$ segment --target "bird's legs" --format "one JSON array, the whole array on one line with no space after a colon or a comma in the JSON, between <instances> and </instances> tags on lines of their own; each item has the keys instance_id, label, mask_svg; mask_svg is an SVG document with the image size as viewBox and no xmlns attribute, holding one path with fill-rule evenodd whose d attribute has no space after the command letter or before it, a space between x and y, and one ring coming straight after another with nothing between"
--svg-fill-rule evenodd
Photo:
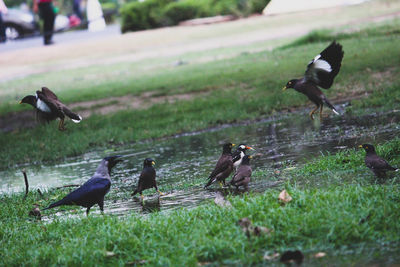
<instances>
[{"instance_id":1,"label":"bird's legs","mask_svg":"<svg viewBox=\"0 0 400 267\"><path fill-rule=\"evenodd\" d=\"M320 119L322 122L323 114L323 105L321 105L320 108Z\"/></svg>"},{"instance_id":2,"label":"bird's legs","mask_svg":"<svg viewBox=\"0 0 400 267\"><path fill-rule=\"evenodd\" d=\"M159 190L158 189L156 185L155 188L159 195L160 196L164 195L164 193L163 193Z\"/></svg>"},{"instance_id":3,"label":"bird's legs","mask_svg":"<svg viewBox=\"0 0 400 267\"><path fill-rule=\"evenodd\" d=\"M310 118L313 120L314 120L313 115L318 109L320 107L318 106L314 108L309 114Z\"/></svg>"},{"instance_id":4,"label":"bird's legs","mask_svg":"<svg viewBox=\"0 0 400 267\"><path fill-rule=\"evenodd\" d=\"M58 127L60 131L65 131L66 129L64 126L64 119L60 119L59 126L60 127Z\"/></svg>"},{"instance_id":5,"label":"bird's legs","mask_svg":"<svg viewBox=\"0 0 400 267\"><path fill-rule=\"evenodd\" d=\"M90 209L90 207L88 207L86 211L86 215L88 216Z\"/></svg>"},{"instance_id":6,"label":"bird's legs","mask_svg":"<svg viewBox=\"0 0 400 267\"><path fill-rule=\"evenodd\" d=\"M101 211L101 214L104 215L104 200L101 200L98 204Z\"/></svg>"}]
</instances>

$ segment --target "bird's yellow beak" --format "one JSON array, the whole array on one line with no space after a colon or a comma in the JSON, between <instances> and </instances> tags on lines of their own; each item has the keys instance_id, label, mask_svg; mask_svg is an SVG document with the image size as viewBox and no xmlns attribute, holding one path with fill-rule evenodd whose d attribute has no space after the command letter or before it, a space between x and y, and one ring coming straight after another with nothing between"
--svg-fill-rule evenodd
<instances>
[{"instance_id":1,"label":"bird's yellow beak","mask_svg":"<svg viewBox=\"0 0 400 267\"><path fill-rule=\"evenodd\" d=\"M19 104L22 104L22 101L20 101Z\"/></svg>"},{"instance_id":2,"label":"bird's yellow beak","mask_svg":"<svg viewBox=\"0 0 400 267\"><path fill-rule=\"evenodd\" d=\"M285 85L282 89L282 91L285 91L287 88Z\"/></svg>"},{"instance_id":3,"label":"bird's yellow beak","mask_svg":"<svg viewBox=\"0 0 400 267\"><path fill-rule=\"evenodd\" d=\"M232 147L236 145L234 144L232 144Z\"/></svg>"},{"instance_id":4,"label":"bird's yellow beak","mask_svg":"<svg viewBox=\"0 0 400 267\"><path fill-rule=\"evenodd\" d=\"M357 146L360 148L363 148L363 146L361 145Z\"/></svg>"},{"instance_id":5,"label":"bird's yellow beak","mask_svg":"<svg viewBox=\"0 0 400 267\"><path fill-rule=\"evenodd\" d=\"M152 161L152 165L155 165L157 163L154 161Z\"/></svg>"}]
</instances>

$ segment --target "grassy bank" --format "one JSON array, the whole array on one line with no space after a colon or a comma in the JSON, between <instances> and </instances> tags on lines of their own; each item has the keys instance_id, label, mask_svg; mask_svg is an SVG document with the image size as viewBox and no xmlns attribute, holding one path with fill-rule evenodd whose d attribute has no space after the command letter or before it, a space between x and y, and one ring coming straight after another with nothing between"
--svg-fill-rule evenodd
<instances>
[{"instance_id":1,"label":"grassy bank","mask_svg":"<svg viewBox=\"0 0 400 267\"><path fill-rule=\"evenodd\" d=\"M400 241L397 234L400 230L398 202L400 198L400 189L398 185L349 185L319 189L309 189L303 190L289 185L285 186L294 200L285 206L280 205L277 200L279 191L273 190L257 195L253 194L228 198L232 204L232 208L222 208L213 204L205 205L189 210L185 209L168 213L158 213L143 217L133 214L122 218L106 215L92 215L86 218L81 209L82 218L64 219L55 218L51 223L39 222L28 219L27 212L38 198L31 196L24 202L21 195L1 196L0 213L0 239L2 240L1 253L8 256L0 259L1 265L83 265L91 266L95 263L117 266L142 262L146 265L193 266L200 262L216 262L228 264L248 264L263 263L263 255L293 249L299 249L305 251L308 258L314 253L322 251L330 251L353 245L378 244ZM272 229L271 233L248 238L236 222L243 217L248 217L255 226L262 226Z\"/></svg>"},{"instance_id":2,"label":"grassy bank","mask_svg":"<svg viewBox=\"0 0 400 267\"><path fill-rule=\"evenodd\" d=\"M312 41L306 44L296 45L287 48L250 54L243 54L233 58L200 64L188 65L160 70L140 78L133 76L131 80L104 82L93 85L84 91L80 89L71 89L62 97L68 101L75 101L77 96L82 99L94 94L104 96L110 92L108 88L114 88L117 94L138 94L149 91L159 95L172 95L186 93L199 93L191 98L173 103L161 103L144 110L126 110L103 116L91 116L78 125L68 124L68 131L61 133L56 129L56 122L46 126L39 126L33 129L25 129L7 134L1 134L0 149L4 158L0 163L0 169L24 162L29 163L45 161L50 162L60 160L68 156L78 155L95 148L102 148L153 138L202 129L220 124L264 117L277 111L310 104L305 97L293 91L282 93L281 88L289 79L303 75L307 61L329 43ZM345 52L342 68L333 89L326 91L329 98L339 101L357 96L368 96L367 100L356 100L348 112L362 112L367 107L394 108L400 99L400 86L397 41L399 34L392 29L397 28L399 21L394 21L382 27L377 27L363 34L355 33L353 37L347 36L342 42ZM4 110L9 107L3 105L0 109Z\"/></svg>"}]
</instances>

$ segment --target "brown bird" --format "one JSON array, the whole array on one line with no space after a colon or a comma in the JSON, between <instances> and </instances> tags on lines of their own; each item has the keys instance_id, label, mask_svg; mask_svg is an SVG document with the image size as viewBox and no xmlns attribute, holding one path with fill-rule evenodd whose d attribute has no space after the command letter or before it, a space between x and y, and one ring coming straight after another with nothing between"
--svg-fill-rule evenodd
<instances>
[{"instance_id":1,"label":"brown bird","mask_svg":"<svg viewBox=\"0 0 400 267\"><path fill-rule=\"evenodd\" d=\"M154 164L155 166L155 162L154 160L150 158L146 158L143 165L143 169L140 175L137 188L136 189L132 194L132 196L137 195L135 194L140 193L142 200L144 197L142 193L145 189L153 188L154 187L159 194L159 195L163 195L162 194L158 189L156 181L156 172L153 166Z\"/></svg>"},{"instance_id":2,"label":"brown bird","mask_svg":"<svg viewBox=\"0 0 400 267\"><path fill-rule=\"evenodd\" d=\"M46 87L42 87L42 91L37 91L35 96L31 95L25 96L20 102L20 104L24 103L32 105L36 110L36 115L38 120L42 122L49 122L58 118L60 118L59 129L60 131L66 130L64 126L64 119L67 115L75 123L79 123L82 119L82 117L68 109L64 104L60 102L56 95L49 89Z\"/></svg>"},{"instance_id":3,"label":"brown bird","mask_svg":"<svg viewBox=\"0 0 400 267\"><path fill-rule=\"evenodd\" d=\"M253 156L245 155L242 160L241 164L234 175L231 181L230 180L230 184L234 186L235 186L238 190L239 186L243 186L246 190L251 179L252 171L252 169L250 165L250 160Z\"/></svg>"},{"instance_id":4,"label":"brown bird","mask_svg":"<svg viewBox=\"0 0 400 267\"><path fill-rule=\"evenodd\" d=\"M334 41L308 64L307 69L303 78L290 80L283 89L284 90L292 88L301 93L305 94L316 106L309 114L309 115L313 121L313 114L320 108L320 117L322 120L322 115L323 105L326 104L335 114L340 115L337 111L318 87L318 86L328 90L331 87L334 79L339 72L344 53L340 44Z\"/></svg>"},{"instance_id":5,"label":"brown bird","mask_svg":"<svg viewBox=\"0 0 400 267\"><path fill-rule=\"evenodd\" d=\"M366 152L365 163L367 167L371 169L374 174L379 178L385 178L386 176L386 171L396 171L400 170L391 166L382 158L377 155L374 146L370 144L364 144L359 146L360 148L364 148Z\"/></svg>"},{"instance_id":6,"label":"brown bird","mask_svg":"<svg viewBox=\"0 0 400 267\"><path fill-rule=\"evenodd\" d=\"M218 181L222 187L222 182L225 186L225 179L232 173L233 169L232 154L231 150L232 148L235 144L229 143L227 143L223 145L223 151L212 173L210 174L208 182L204 187L205 188L206 188L216 181Z\"/></svg>"}]
</instances>

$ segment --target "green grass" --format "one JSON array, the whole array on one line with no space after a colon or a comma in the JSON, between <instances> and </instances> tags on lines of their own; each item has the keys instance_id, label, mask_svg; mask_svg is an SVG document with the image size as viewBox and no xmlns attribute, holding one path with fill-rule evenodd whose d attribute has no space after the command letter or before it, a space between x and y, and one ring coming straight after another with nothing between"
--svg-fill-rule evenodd
<instances>
[{"instance_id":1,"label":"green grass","mask_svg":"<svg viewBox=\"0 0 400 267\"><path fill-rule=\"evenodd\" d=\"M85 265L102 264L122 266L130 262L144 260L147 265L195 266L197 262L241 263L246 265L263 262L263 255L267 252L282 252L288 249L298 249L311 252L325 251L335 249L348 245L388 242L400 242L397 234L400 230L398 203L400 199L400 185L371 185L365 186L351 185L321 189L310 189L302 190L288 185L287 189L294 200L285 206L281 206L277 200L279 190L270 190L262 194L228 197L232 204L233 208L222 208L213 204L201 206L190 210L185 209L166 213L156 213L143 217L133 214L122 218L106 215L94 215L72 219L54 218L53 222L39 222L29 219L27 214L32 205L40 197L31 195L25 202L21 195L1 196L0 213L0 237L2 241L1 254L8 256L0 259L1 265ZM266 227L274 231L270 234L252 236L249 240L236 222L243 217L248 217L254 225ZM113 252L114 256L108 257L106 251ZM78 213L84 214L81 208Z\"/></svg>"},{"instance_id":2,"label":"green grass","mask_svg":"<svg viewBox=\"0 0 400 267\"><path fill-rule=\"evenodd\" d=\"M127 94L139 94L146 91L153 91L160 95L169 95L194 92L206 92L187 101L179 101L173 104L161 103L144 110L126 110L103 116L92 116L75 125L68 123L68 131L61 133L56 129L56 123L6 134L1 134L0 143L0 151L4 157L0 164L1 170L19 163L50 162L59 161L66 157L81 154L95 148L102 148L129 143L145 139L162 137L178 133L203 129L220 124L264 117L277 111L291 107L297 107L310 104L307 98L291 90L284 93L280 90L289 79L303 75L307 61L325 47L328 43L313 43L288 48L243 55L228 59L192 65L187 65L159 70L142 77L132 75L131 80L116 81L111 78L109 82L96 83L84 90L77 88L62 93L61 99L71 102L97 97L101 98L109 94L115 96ZM400 81L398 60L400 53L395 42L399 36L395 31L390 35L385 34L386 30L395 28L397 23L385 25L385 31L375 30L381 34L362 37L357 36L342 41L345 53L341 71L332 89L325 92L330 99L369 94L368 100L354 101L355 105L348 111L356 113L363 110L365 106L372 107L377 106L386 110L395 107L400 97L399 93ZM0 106L1 111L9 108L8 104ZM73 76L68 70L64 77ZM99 69L95 68L89 71L96 73ZM110 94L109 88L114 88Z\"/></svg>"},{"instance_id":3,"label":"green grass","mask_svg":"<svg viewBox=\"0 0 400 267\"><path fill-rule=\"evenodd\" d=\"M375 260L383 251L382 244L396 246L400 241L398 234L400 230L399 215L400 187L398 175L379 184L363 162L365 154L362 150L347 149L334 155L323 155L310 162L282 171L279 178L284 181L280 186L261 193L248 193L237 196L228 195L232 208L223 208L216 205L210 200L195 208L153 213L143 216L133 213L120 217L109 215L108 204L126 193L113 188L106 197L105 215L93 213L86 217L82 208L72 206L60 209L64 216L54 215L56 210L43 211L47 220L37 221L27 215L35 203L43 207L65 195L71 189L48 190L41 197L36 191L30 193L25 200L22 192L0 195L0 254L8 256L0 258L0 265L100 265L120 266L137 263L152 266L195 266L200 263L252 265L272 263L263 259L264 254L281 253L289 249L301 249L309 260L315 252L325 251L337 264L349 251L357 250L361 254L365 247L373 247ZM400 164L400 139L396 138L377 147L377 152L395 166ZM249 239L238 225L236 221L247 216L255 226L262 226L272 230L271 234L251 235ZM284 206L277 201L279 192L285 188L294 199ZM256 170L253 178L271 180L270 174L262 170ZM314 182L321 180L322 185ZM356 257L355 262L361 261Z\"/></svg>"}]
</instances>

